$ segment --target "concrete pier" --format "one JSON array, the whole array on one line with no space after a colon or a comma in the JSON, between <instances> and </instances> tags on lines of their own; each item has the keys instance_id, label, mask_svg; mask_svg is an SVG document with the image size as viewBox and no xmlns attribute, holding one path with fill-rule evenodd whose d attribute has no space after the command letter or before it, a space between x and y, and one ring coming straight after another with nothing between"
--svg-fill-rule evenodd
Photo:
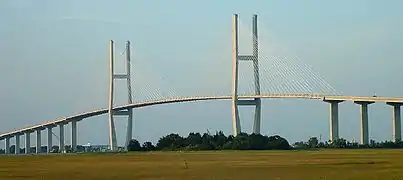
<instances>
[{"instance_id":1,"label":"concrete pier","mask_svg":"<svg viewBox=\"0 0 403 180\"><path fill-rule=\"evenodd\" d=\"M330 104L330 141L333 141L339 138L339 127L338 110L338 104L344 101L338 100L324 100L322 101L326 102Z\"/></svg>"},{"instance_id":2,"label":"concrete pier","mask_svg":"<svg viewBox=\"0 0 403 180\"><path fill-rule=\"evenodd\" d=\"M37 130L36 131L36 152L37 154L41 153L41 143L42 145L41 140L41 130L39 129Z\"/></svg>"},{"instance_id":3,"label":"concrete pier","mask_svg":"<svg viewBox=\"0 0 403 180\"><path fill-rule=\"evenodd\" d=\"M62 153L63 153L65 149L64 145L65 147L64 142L64 124L59 124L59 152Z\"/></svg>"},{"instance_id":4,"label":"concrete pier","mask_svg":"<svg viewBox=\"0 0 403 180\"><path fill-rule=\"evenodd\" d=\"M6 137L5 140L5 154L10 154L10 137Z\"/></svg>"},{"instance_id":5,"label":"concrete pier","mask_svg":"<svg viewBox=\"0 0 403 180\"><path fill-rule=\"evenodd\" d=\"M392 119L393 133L393 138L395 142L397 141L401 141L401 108L400 108L403 104L403 103L399 103L387 102L388 105L393 106L393 114Z\"/></svg>"},{"instance_id":6,"label":"concrete pier","mask_svg":"<svg viewBox=\"0 0 403 180\"><path fill-rule=\"evenodd\" d=\"M260 134L261 124L261 99L259 98L255 98L256 103L255 108L254 120L253 127L253 133L258 134Z\"/></svg>"},{"instance_id":7,"label":"concrete pier","mask_svg":"<svg viewBox=\"0 0 403 180\"><path fill-rule=\"evenodd\" d=\"M31 147L30 142L30 132L25 132L25 154L27 154L31 153L30 148Z\"/></svg>"},{"instance_id":8,"label":"concrete pier","mask_svg":"<svg viewBox=\"0 0 403 180\"><path fill-rule=\"evenodd\" d=\"M52 134L53 136L52 129L54 127L47 127L47 151L49 154L52 150L53 143L52 142Z\"/></svg>"},{"instance_id":9,"label":"concrete pier","mask_svg":"<svg viewBox=\"0 0 403 180\"><path fill-rule=\"evenodd\" d=\"M20 154L20 134L16 134L15 137L15 154Z\"/></svg>"},{"instance_id":10,"label":"concrete pier","mask_svg":"<svg viewBox=\"0 0 403 180\"><path fill-rule=\"evenodd\" d=\"M62 153L63 153L65 149L64 138L64 124L59 124L59 152Z\"/></svg>"},{"instance_id":11,"label":"concrete pier","mask_svg":"<svg viewBox=\"0 0 403 180\"><path fill-rule=\"evenodd\" d=\"M72 152L76 152L77 142L77 122L78 121L74 120L70 123L72 123L71 126L72 130L71 128L71 148Z\"/></svg>"},{"instance_id":12,"label":"concrete pier","mask_svg":"<svg viewBox=\"0 0 403 180\"><path fill-rule=\"evenodd\" d=\"M361 130L360 143L364 145L368 145L369 143L369 134L368 117L368 105L374 103L373 101L355 101L353 102L360 105L360 112Z\"/></svg>"}]
</instances>

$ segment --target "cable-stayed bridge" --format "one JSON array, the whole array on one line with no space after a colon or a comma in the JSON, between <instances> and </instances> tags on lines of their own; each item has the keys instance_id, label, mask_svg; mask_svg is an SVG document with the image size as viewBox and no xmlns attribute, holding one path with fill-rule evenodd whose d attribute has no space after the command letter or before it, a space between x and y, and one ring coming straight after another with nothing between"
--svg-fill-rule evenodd
<instances>
[{"instance_id":1,"label":"cable-stayed bridge","mask_svg":"<svg viewBox=\"0 0 403 180\"><path fill-rule=\"evenodd\" d=\"M252 54L242 54L239 47L238 16L234 14L233 18L232 47L232 67L231 84L230 91L213 90L212 92L196 92L191 96L180 96L180 90L174 86L164 86L164 90L152 88L148 83L140 82L132 84L131 79L142 75L131 72L132 64L129 41L126 45L125 51L126 67L126 73L122 74L115 73L115 64L114 42L110 41L109 72L109 107L97 109L35 125L14 130L0 134L0 140L4 140L6 153L10 153L10 139L15 138L15 148L20 150L20 136L25 136L25 147L31 147L30 138L31 134L36 133L36 150L38 154L42 149L41 134L42 130L47 130L47 148L52 146L53 128L59 127L59 143L60 151L64 150L65 143L64 136L65 125L71 123L71 144L73 152L77 145L77 123L87 118L104 114L108 114L109 124L109 143L112 151L116 150L117 146L114 116L127 116L126 145L132 137L133 115L132 109L162 104L196 101L219 100L232 100L232 114L233 134L237 135L242 129L238 110L238 106L251 106L255 108L253 124L253 133L260 133L261 115L261 99L268 98L288 98L315 99L330 103L330 140L339 139L338 104L344 101L352 101L361 106L361 144L369 144L368 119L368 105L377 102L383 102L393 107L393 126L392 133L395 140L401 140L401 128L400 107L403 102L403 98L397 97L357 96L345 96L338 92L308 65L303 63L296 57L272 55L259 48L261 44L258 39L257 16L253 15L252 32ZM115 105L114 97L115 93L115 82L119 79L126 80L127 88L127 105ZM132 87L137 92L147 92L148 96L140 98L132 98ZM32 153L28 149L25 153ZM215 79L209 79L212 83Z\"/></svg>"}]
</instances>

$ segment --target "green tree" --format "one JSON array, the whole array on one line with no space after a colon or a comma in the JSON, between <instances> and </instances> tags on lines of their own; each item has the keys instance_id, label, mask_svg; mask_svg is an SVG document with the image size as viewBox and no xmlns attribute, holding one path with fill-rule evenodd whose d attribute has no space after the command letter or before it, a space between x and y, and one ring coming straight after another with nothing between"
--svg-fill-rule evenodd
<instances>
[{"instance_id":1,"label":"green tree","mask_svg":"<svg viewBox=\"0 0 403 180\"><path fill-rule=\"evenodd\" d=\"M158 149L170 149L172 150L182 148L187 146L188 145L185 139L179 135L177 134L172 133L170 134L159 139L159 140L156 145Z\"/></svg>"},{"instance_id":2,"label":"green tree","mask_svg":"<svg viewBox=\"0 0 403 180\"><path fill-rule=\"evenodd\" d=\"M284 138L278 135L276 135L268 137L268 148L266 149L281 150L287 150L291 149L291 147L287 140Z\"/></svg>"},{"instance_id":3,"label":"green tree","mask_svg":"<svg viewBox=\"0 0 403 180\"><path fill-rule=\"evenodd\" d=\"M129 142L128 146L127 144L127 150L130 151L138 151L142 150L142 149L138 140L134 139L131 139Z\"/></svg>"},{"instance_id":4,"label":"green tree","mask_svg":"<svg viewBox=\"0 0 403 180\"><path fill-rule=\"evenodd\" d=\"M249 149L254 150L262 150L267 149L267 147L268 137L260 134L252 134L248 136L249 140Z\"/></svg>"},{"instance_id":5,"label":"green tree","mask_svg":"<svg viewBox=\"0 0 403 180\"><path fill-rule=\"evenodd\" d=\"M203 139L200 133L195 133L191 132L186 139L188 144L193 147L201 144Z\"/></svg>"},{"instance_id":6,"label":"green tree","mask_svg":"<svg viewBox=\"0 0 403 180\"><path fill-rule=\"evenodd\" d=\"M309 149L310 147L307 142L301 141L297 142L296 141L293 145L295 149Z\"/></svg>"},{"instance_id":7,"label":"green tree","mask_svg":"<svg viewBox=\"0 0 403 180\"><path fill-rule=\"evenodd\" d=\"M216 148L213 142L213 138L210 134L206 133L204 133L202 137L202 144L201 142L200 149L203 150L215 150Z\"/></svg>"},{"instance_id":8,"label":"green tree","mask_svg":"<svg viewBox=\"0 0 403 180\"><path fill-rule=\"evenodd\" d=\"M233 145L233 149L242 150L248 150L250 148L250 144L249 135L245 133L240 132L242 133L239 134L235 137L234 138L232 142L233 142L232 145Z\"/></svg>"},{"instance_id":9,"label":"green tree","mask_svg":"<svg viewBox=\"0 0 403 180\"><path fill-rule=\"evenodd\" d=\"M218 131L220 132L215 132L217 133L213 136L212 141L213 139L213 143L212 143L215 147L215 149L223 149L223 148L227 141L227 137L225 135L222 131Z\"/></svg>"},{"instance_id":10,"label":"green tree","mask_svg":"<svg viewBox=\"0 0 403 180\"><path fill-rule=\"evenodd\" d=\"M338 139L337 139L331 142L330 145L331 148L347 148L347 143L346 139L340 138Z\"/></svg>"},{"instance_id":11,"label":"green tree","mask_svg":"<svg viewBox=\"0 0 403 180\"><path fill-rule=\"evenodd\" d=\"M319 143L319 141L317 137L312 137L310 138L309 138L308 142L308 146L311 148L317 148Z\"/></svg>"},{"instance_id":12,"label":"green tree","mask_svg":"<svg viewBox=\"0 0 403 180\"><path fill-rule=\"evenodd\" d=\"M155 150L155 147L152 143L152 142L147 141L143 143L142 147L141 147L143 151L151 151Z\"/></svg>"}]
</instances>

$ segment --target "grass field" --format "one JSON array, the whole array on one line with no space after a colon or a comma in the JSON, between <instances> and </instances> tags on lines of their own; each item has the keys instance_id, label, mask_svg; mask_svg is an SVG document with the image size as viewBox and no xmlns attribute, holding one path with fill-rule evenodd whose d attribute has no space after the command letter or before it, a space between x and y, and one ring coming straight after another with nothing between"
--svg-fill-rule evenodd
<instances>
[{"instance_id":1,"label":"grass field","mask_svg":"<svg viewBox=\"0 0 403 180\"><path fill-rule=\"evenodd\" d=\"M94 179L106 179L111 180L122 179L126 180L149 179L237 179L251 180L256 179L287 179L292 180L305 179L309 180L320 179L332 179L336 180L353 179L382 179L386 180L397 179L403 179L403 150L320 150L316 151L253 151L191 152L156 152L112 154L82 154L60 155L33 155L11 156L0 156L0 180L13 179L47 179L51 180Z\"/></svg>"}]
</instances>

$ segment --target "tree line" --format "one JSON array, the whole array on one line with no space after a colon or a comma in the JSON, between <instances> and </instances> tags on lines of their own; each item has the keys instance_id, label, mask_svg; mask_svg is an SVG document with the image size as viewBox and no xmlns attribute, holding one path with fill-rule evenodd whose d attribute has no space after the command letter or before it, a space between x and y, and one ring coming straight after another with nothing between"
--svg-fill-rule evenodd
<instances>
[{"instance_id":1,"label":"tree line","mask_svg":"<svg viewBox=\"0 0 403 180\"><path fill-rule=\"evenodd\" d=\"M161 137L155 145L150 142L144 142L141 146L138 140L132 139L129 143L127 149L130 151L139 151L162 150L232 150L285 150L292 149L288 141L284 138L278 135L271 136L267 136L258 134L253 134L241 133L235 137L231 135L227 136L221 131L217 131L214 135L207 133L202 134L193 132L189 133L187 137L183 137L178 134L172 133L168 135Z\"/></svg>"},{"instance_id":2,"label":"tree line","mask_svg":"<svg viewBox=\"0 0 403 180\"><path fill-rule=\"evenodd\" d=\"M135 139L131 140L127 147L127 151L142 151L165 150L281 150L304 149L338 148L346 148L350 149L361 148L403 148L403 141L398 141L395 142L391 141L376 142L372 139L368 145L363 145L356 142L350 142L345 139L341 138L334 141L330 141L320 142L317 137L312 137L307 140L309 141L300 141L290 145L286 139L278 135L271 136L267 136L259 134L253 134L241 133L235 137L231 135L227 136L220 130L213 135L209 133L202 134L193 132L189 133L187 137L183 137L178 134L172 133L168 135L161 137L155 145L151 142L147 141L141 145L139 141Z\"/></svg>"},{"instance_id":3,"label":"tree line","mask_svg":"<svg viewBox=\"0 0 403 180\"><path fill-rule=\"evenodd\" d=\"M293 144L293 148L296 149L303 149L324 148L343 148L348 149L369 148L389 148L387 149L396 148L403 148L403 141L397 140L399 141L385 141L377 142L374 140L370 140L369 144L364 145L357 142L350 142L343 138L336 139L336 140L332 142L332 141L319 142L318 138L316 137L311 137L305 143L304 141L296 142Z\"/></svg>"},{"instance_id":4,"label":"tree line","mask_svg":"<svg viewBox=\"0 0 403 180\"><path fill-rule=\"evenodd\" d=\"M178 134L172 133L162 137L158 141L155 145L151 142L147 141L142 144L136 139L132 139L126 147L128 151L143 151L166 150L276 150L309 149L338 148L350 149L365 148L403 148L403 141L389 141L377 142L371 139L369 145L363 145L356 142L350 142L345 139L341 138L334 141L330 141L320 142L317 137L312 137L305 141L300 141L290 145L286 139L278 135L268 136L257 134L253 134L241 133L235 137L232 135L227 136L221 131L219 131L214 134L206 133L195 133L193 132L189 133L187 137L183 137ZM84 152L85 150L84 146L78 145L77 148L77 152ZM52 146L52 152L59 152L59 146ZM10 148L10 153L14 153L16 149L13 144ZM71 147L67 144L65 147L66 152L71 152ZM41 146L41 152L47 152L47 146ZM36 148L31 146L30 152L35 152ZM21 148L19 153L24 153L26 148ZM4 149L0 149L0 154L4 154Z\"/></svg>"}]
</instances>

